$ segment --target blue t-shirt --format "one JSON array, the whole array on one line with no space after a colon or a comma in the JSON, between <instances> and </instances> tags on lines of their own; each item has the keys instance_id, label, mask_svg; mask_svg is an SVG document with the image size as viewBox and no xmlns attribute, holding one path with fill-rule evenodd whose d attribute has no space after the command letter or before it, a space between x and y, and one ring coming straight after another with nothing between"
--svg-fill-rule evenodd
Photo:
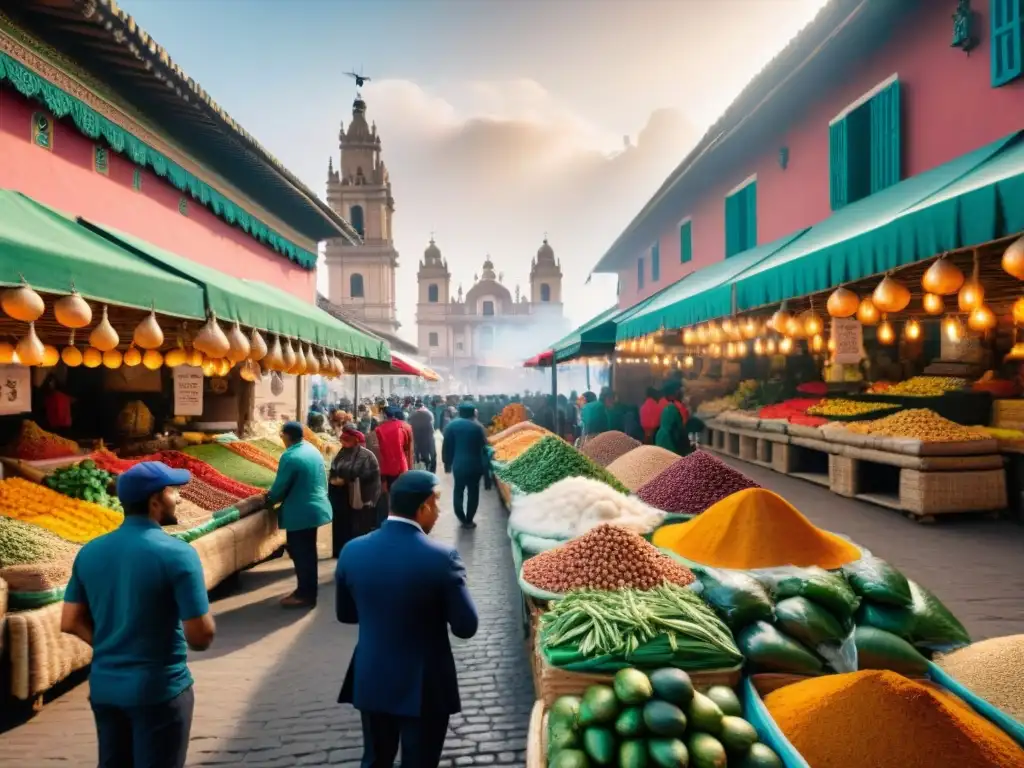
<instances>
[{"instance_id":1,"label":"blue t-shirt","mask_svg":"<svg viewBox=\"0 0 1024 768\"><path fill-rule=\"evenodd\" d=\"M76 557L64 601L88 605L93 621L93 658L90 676L90 693L92 702L120 706L134 706L158 704L170 700L189 687L193 681L186 664L187 648L181 621L200 617L210 610L199 553L189 545L165 533L156 523L143 516L127 516L119 528L86 544Z\"/></svg>"}]
</instances>

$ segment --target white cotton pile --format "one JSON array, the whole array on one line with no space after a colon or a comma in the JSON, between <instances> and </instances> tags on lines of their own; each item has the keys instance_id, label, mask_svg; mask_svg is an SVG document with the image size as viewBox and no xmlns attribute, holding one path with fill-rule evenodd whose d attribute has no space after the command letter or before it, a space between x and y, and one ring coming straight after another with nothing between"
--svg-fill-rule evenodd
<instances>
[{"instance_id":1,"label":"white cotton pile","mask_svg":"<svg viewBox=\"0 0 1024 768\"><path fill-rule=\"evenodd\" d=\"M661 522L665 513L646 504L636 497L623 495L602 482L582 477L571 477L559 481L540 493L517 496L513 498L509 527L514 531L539 537L565 539L576 537L603 523L614 523L638 533L648 533Z\"/></svg>"}]
</instances>

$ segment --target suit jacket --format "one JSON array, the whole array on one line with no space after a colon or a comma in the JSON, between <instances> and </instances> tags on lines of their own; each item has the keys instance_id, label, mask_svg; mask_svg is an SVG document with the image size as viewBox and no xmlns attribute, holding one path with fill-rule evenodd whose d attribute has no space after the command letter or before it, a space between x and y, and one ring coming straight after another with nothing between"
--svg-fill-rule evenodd
<instances>
[{"instance_id":1,"label":"suit jacket","mask_svg":"<svg viewBox=\"0 0 1024 768\"><path fill-rule=\"evenodd\" d=\"M457 675L448 632L466 640L476 634L479 617L466 585L465 570L457 551L431 539L411 523L390 519L377 531L350 541L341 552L336 571L336 612L339 622L359 625L358 642L339 697L341 703L352 703L359 711L417 718L426 712L449 715L460 711Z\"/></svg>"},{"instance_id":2,"label":"suit jacket","mask_svg":"<svg viewBox=\"0 0 1024 768\"><path fill-rule=\"evenodd\" d=\"M281 503L280 516L280 527L287 531L316 528L332 520L332 511L327 492L327 472L322 454L311 444L304 440L286 449L280 459L275 480L268 492L268 501L273 504Z\"/></svg>"},{"instance_id":3,"label":"suit jacket","mask_svg":"<svg viewBox=\"0 0 1024 768\"><path fill-rule=\"evenodd\" d=\"M489 465L486 449L487 443L486 431L478 421L460 417L448 424L443 433L442 462L446 470L461 475L481 475L487 472Z\"/></svg>"}]
</instances>

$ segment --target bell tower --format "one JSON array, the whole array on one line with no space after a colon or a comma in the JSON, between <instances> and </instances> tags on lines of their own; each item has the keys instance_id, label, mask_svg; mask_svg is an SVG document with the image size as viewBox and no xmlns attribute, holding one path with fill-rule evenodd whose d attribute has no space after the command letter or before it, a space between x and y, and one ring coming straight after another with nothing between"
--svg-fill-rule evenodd
<instances>
[{"instance_id":1,"label":"bell tower","mask_svg":"<svg viewBox=\"0 0 1024 768\"><path fill-rule=\"evenodd\" d=\"M394 202L388 171L381 157L381 140L375 124L367 124L365 101L357 94L352 110L352 118L347 130L343 123L339 132L340 166L335 170L333 157L328 161L327 200L332 209L348 220L362 237L362 244L350 247L340 240L327 240L325 252L328 275L328 298L348 311L371 328L394 334L400 326L396 318L395 282L398 254L394 247L392 232Z\"/></svg>"},{"instance_id":2,"label":"bell tower","mask_svg":"<svg viewBox=\"0 0 1024 768\"><path fill-rule=\"evenodd\" d=\"M556 259L552 248L546 237L531 264L530 278L531 296L531 312L535 314L542 313L562 315L562 274L559 263Z\"/></svg>"},{"instance_id":3,"label":"bell tower","mask_svg":"<svg viewBox=\"0 0 1024 768\"><path fill-rule=\"evenodd\" d=\"M416 314L418 330L418 348L427 355L428 360L449 360L454 350L452 334L448 324L448 316L451 309L451 299L450 292L451 276L447 263L432 236L417 273L418 297Z\"/></svg>"}]
</instances>

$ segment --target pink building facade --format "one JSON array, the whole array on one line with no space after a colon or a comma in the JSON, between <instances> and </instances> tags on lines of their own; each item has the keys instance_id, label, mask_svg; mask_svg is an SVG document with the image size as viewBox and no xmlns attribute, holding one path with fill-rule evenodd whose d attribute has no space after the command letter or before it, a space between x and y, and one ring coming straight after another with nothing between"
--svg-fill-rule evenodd
<instances>
[{"instance_id":1,"label":"pink building facade","mask_svg":"<svg viewBox=\"0 0 1024 768\"><path fill-rule=\"evenodd\" d=\"M726 197L749 181L756 181L756 244L761 246L830 217L830 123L887 85L900 83L900 179L914 176L1024 128L1024 77L993 87L990 3L973 1L972 27L978 42L969 54L951 45L956 2L906 0L908 9L896 14L862 42L860 51L825 73L816 86L803 86L803 94L787 103L787 116L763 121L771 125L752 141L727 138L710 152L720 155L716 173L706 172L679 200L660 202L641 225L635 220L628 242L617 242L594 271L619 273L619 307L627 308L698 269L726 258ZM812 55L799 68L793 67L793 77L820 65ZM837 44L844 32L841 27L824 47ZM751 110L749 121L760 121L760 112ZM783 82L779 99L787 99ZM688 248L683 242L688 233L691 243Z\"/></svg>"}]
</instances>

